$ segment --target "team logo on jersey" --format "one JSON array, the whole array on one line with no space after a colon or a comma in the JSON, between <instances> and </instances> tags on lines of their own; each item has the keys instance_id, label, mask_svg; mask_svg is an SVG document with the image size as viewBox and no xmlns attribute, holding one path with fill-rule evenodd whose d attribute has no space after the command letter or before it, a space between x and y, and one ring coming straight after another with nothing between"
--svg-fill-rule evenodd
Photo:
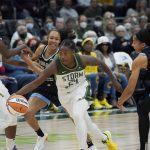
<instances>
[{"instance_id":1,"label":"team logo on jersey","mask_svg":"<svg viewBox=\"0 0 150 150\"><path fill-rule=\"evenodd\" d=\"M79 83L78 79L83 76L84 76L84 72L73 72L71 73L66 75L62 77L63 81L68 82L68 86L64 87L66 88L70 88L69 87L75 84L78 84Z\"/></svg>"}]
</instances>

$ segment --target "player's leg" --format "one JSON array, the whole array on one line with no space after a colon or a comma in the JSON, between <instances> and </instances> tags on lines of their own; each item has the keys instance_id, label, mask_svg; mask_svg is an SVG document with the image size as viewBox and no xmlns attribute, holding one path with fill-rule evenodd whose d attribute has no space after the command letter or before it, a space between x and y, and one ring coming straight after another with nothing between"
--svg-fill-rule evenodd
<instances>
[{"instance_id":1,"label":"player's leg","mask_svg":"<svg viewBox=\"0 0 150 150\"><path fill-rule=\"evenodd\" d=\"M33 96L29 99L28 103L29 101L29 109L27 113L25 114L25 118L29 125L36 131L38 136L44 136L43 133L41 133L39 125L37 120L35 116L36 113L47 105L47 104L46 102L41 100L41 98L34 96ZM39 134L38 132L39 129Z\"/></svg>"},{"instance_id":2,"label":"player's leg","mask_svg":"<svg viewBox=\"0 0 150 150\"><path fill-rule=\"evenodd\" d=\"M94 145L90 136L90 134L87 134L87 140L86 141L89 149L97 150L97 149ZM74 120L69 116L73 123L74 123ZM67 110L65 111L68 113ZM69 115L70 114L68 114L68 115Z\"/></svg>"},{"instance_id":3,"label":"player's leg","mask_svg":"<svg viewBox=\"0 0 150 150\"><path fill-rule=\"evenodd\" d=\"M37 135L38 136L36 145L35 146L34 150L42 150L44 148L44 144L47 139L48 135L46 134L44 134L44 133L41 129L37 120L35 117L35 114L40 110L46 106L49 105L50 101L46 98L40 94L34 93L29 100L29 110L26 114L25 116L26 120L31 127L33 128Z\"/></svg>"},{"instance_id":4,"label":"player's leg","mask_svg":"<svg viewBox=\"0 0 150 150\"><path fill-rule=\"evenodd\" d=\"M15 150L16 144L15 146L15 141L16 131L17 125L13 125L15 126L10 126L5 129L6 141L6 149L9 150Z\"/></svg>"},{"instance_id":5,"label":"player's leg","mask_svg":"<svg viewBox=\"0 0 150 150\"><path fill-rule=\"evenodd\" d=\"M80 149L83 150L84 150L88 147L86 145L87 135L87 127L86 123L84 119L84 114L85 110L84 107L81 107L85 104L84 103L83 101L79 101L75 103L72 109L73 109L72 111L72 115L71 115L74 121L76 130L77 137L80 145Z\"/></svg>"},{"instance_id":6,"label":"player's leg","mask_svg":"<svg viewBox=\"0 0 150 150\"><path fill-rule=\"evenodd\" d=\"M149 120L150 104L150 99L148 95L144 100L140 101L137 105L137 110L139 118L139 127L140 143L140 150L148 150L147 145L148 145L148 141L149 127Z\"/></svg>"},{"instance_id":7,"label":"player's leg","mask_svg":"<svg viewBox=\"0 0 150 150\"><path fill-rule=\"evenodd\" d=\"M106 144L108 148L108 150L116 150L118 149L116 144L111 140L111 135L109 131L104 132L104 133L99 129L95 123L93 123L87 111L85 111L85 120L87 125L87 129L91 132L92 135L93 133L93 136L97 137L99 140L100 138L103 143L107 143Z\"/></svg>"}]
</instances>

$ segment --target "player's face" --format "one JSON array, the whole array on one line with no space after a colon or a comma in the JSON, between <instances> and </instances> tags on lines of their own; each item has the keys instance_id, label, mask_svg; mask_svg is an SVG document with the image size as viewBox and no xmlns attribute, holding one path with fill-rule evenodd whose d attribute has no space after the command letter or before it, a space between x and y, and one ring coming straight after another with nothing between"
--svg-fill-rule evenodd
<instances>
[{"instance_id":1,"label":"player's face","mask_svg":"<svg viewBox=\"0 0 150 150\"><path fill-rule=\"evenodd\" d=\"M56 50L60 43L60 34L56 31L51 31L48 36L48 45L52 50Z\"/></svg>"},{"instance_id":2,"label":"player's face","mask_svg":"<svg viewBox=\"0 0 150 150\"><path fill-rule=\"evenodd\" d=\"M59 52L59 57L61 61L64 65L70 65L70 63L74 61L74 51L69 48L64 46L63 48L62 46Z\"/></svg>"},{"instance_id":3,"label":"player's face","mask_svg":"<svg viewBox=\"0 0 150 150\"><path fill-rule=\"evenodd\" d=\"M136 50L134 51L139 52L143 49L144 49L145 45L146 44L141 42L141 40L140 42L136 36L133 36L133 38L132 47Z\"/></svg>"}]
</instances>

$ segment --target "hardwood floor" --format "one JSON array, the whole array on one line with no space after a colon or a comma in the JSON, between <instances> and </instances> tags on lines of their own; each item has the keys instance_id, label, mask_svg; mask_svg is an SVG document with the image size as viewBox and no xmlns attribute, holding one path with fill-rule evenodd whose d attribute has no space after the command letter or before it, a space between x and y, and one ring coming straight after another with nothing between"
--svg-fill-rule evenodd
<instances>
[{"instance_id":1,"label":"hardwood floor","mask_svg":"<svg viewBox=\"0 0 150 150\"><path fill-rule=\"evenodd\" d=\"M92 119L98 126L102 131L108 130L111 131L113 140L118 144L119 150L137 150L137 149L139 145L138 126L137 119L137 114L133 112L134 113L112 114L110 116L110 112L105 111L107 112L95 111L97 112L93 112ZM45 132L49 133L49 140L46 144L44 150L79 150L79 146L76 138L74 126L70 119L69 118L65 118L59 119L54 117L53 119L47 120L40 120L39 122L41 126L41 127ZM17 138L17 143L19 150L33 150L35 141L36 141L36 136L33 130L28 126L26 122L20 122L18 123ZM102 144L100 140L92 137L95 144L100 150L107 150L106 146ZM4 150L4 136L0 135L0 150Z\"/></svg>"}]
</instances>

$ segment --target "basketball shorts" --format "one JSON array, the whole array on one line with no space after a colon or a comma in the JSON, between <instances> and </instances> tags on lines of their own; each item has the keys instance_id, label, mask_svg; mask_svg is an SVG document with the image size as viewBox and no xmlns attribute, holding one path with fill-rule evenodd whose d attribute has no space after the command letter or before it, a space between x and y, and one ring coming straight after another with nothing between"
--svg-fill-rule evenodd
<instances>
[{"instance_id":1,"label":"basketball shorts","mask_svg":"<svg viewBox=\"0 0 150 150\"><path fill-rule=\"evenodd\" d=\"M64 93L62 92L59 93L59 98L62 105L67 111L72 118L74 118L74 112L79 111L81 109L86 111L89 107L88 101L86 99L86 95L88 92L88 83L84 82L86 83L82 85L81 86L76 88L76 89L71 92L66 93L65 91Z\"/></svg>"},{"instance_id":2,"label":"basketball shorts","mask_svg":"<svg viewBox=\"0 0 150 150\"><path fill-rule=\"evenodd\" d=\"M42 88L36 88L38 89L34 90L34 93L30 96L33 97L34 96L39 98L43 101L47 103L48 107L49 106L51 102L56 106L59 107L57 106L61 106L58 96L57 92L57 88L54 92L54 88L53 91L47 87L44 88L46 89Z\"/></svg>"}]
</instances>

